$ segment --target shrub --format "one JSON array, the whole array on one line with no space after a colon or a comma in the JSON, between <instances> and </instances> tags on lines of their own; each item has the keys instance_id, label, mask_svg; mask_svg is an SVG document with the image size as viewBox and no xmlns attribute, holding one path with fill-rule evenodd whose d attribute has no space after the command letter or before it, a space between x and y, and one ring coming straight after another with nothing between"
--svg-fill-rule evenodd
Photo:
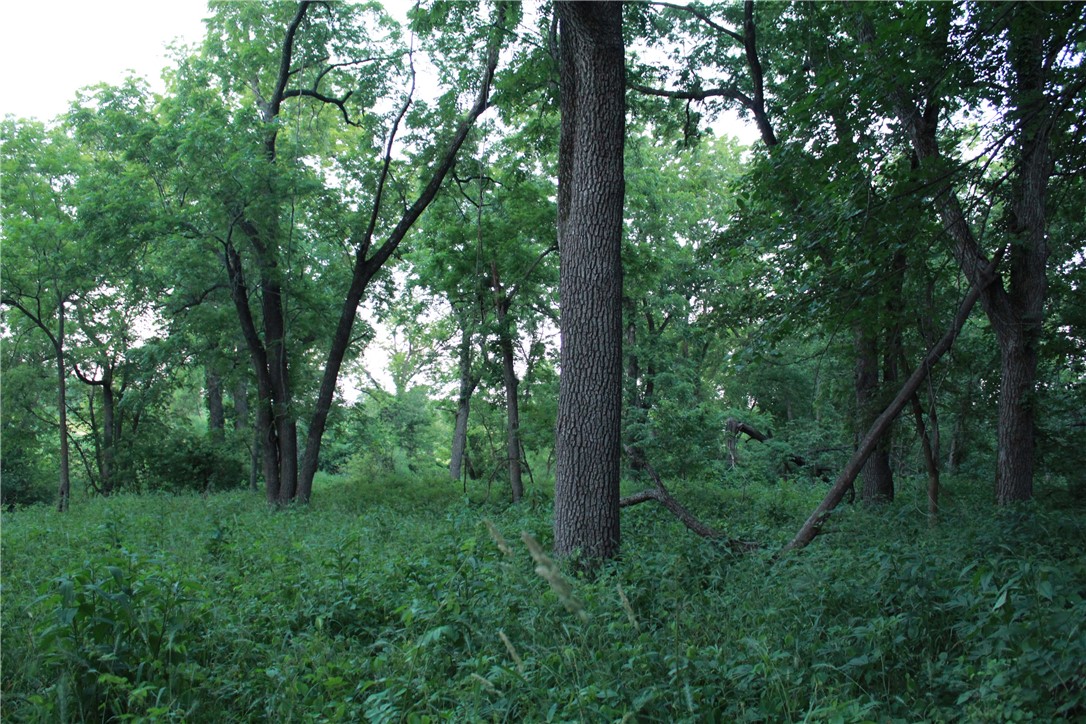
<instances>
[{"instance_id":1,"label":"shrub","mask_svg":"<svg viewBox=\"0 0 1086 724\"><path fill-rule=\"evenodd\" d=\"M205 675L193 656L200 637L200 609L192 594L194 583L172 578L157 565L141 562L136 556L121 553L110 562L100 562L56 579L32 606L44 614L34 637L46 680L57 682L43 693L29 699L37 713L65 721L71 718L108 720L131 715L181 718L194 707L193 691Z\"/></svg>"}]
</instances>

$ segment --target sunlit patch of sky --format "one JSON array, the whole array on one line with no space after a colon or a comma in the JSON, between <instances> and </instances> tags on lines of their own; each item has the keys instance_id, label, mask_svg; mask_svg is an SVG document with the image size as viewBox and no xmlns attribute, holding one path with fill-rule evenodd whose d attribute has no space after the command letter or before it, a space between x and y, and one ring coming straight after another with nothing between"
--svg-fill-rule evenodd
<instances>
[{"instance_id":1,"label":"sunlit patch of sky","mask_svg":"<svg viewBox=\"0 0 1086 724\"><path fill-rule=\"evenodd\" d=\"M116 84L131 74L146 78L155 90L162 90L160 72L171 63L169 47L175 40L196 44L204 35L203 19L208 14L205 0L170 0L166 2L148 2L144 0L42 0L38 2L13 2L5 5L5 28L0 45L0 67L7 69L0 76L0 114L49 121L66 112L80 88L104 82Z\"/></svg>"}]
</instances>

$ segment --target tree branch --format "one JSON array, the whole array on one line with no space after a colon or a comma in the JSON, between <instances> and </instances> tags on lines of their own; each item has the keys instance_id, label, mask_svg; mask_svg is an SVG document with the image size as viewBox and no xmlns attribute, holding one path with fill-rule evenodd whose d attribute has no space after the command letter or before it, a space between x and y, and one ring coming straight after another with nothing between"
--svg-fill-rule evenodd
<instances>
[{"instance_id":1,"label":"tree branch","mask_svg":"<svg viewBox=\"0 0 1086 724\"><path fill-rule=\"evenodd\" d=\"M650 2L651 5L673 9L690 14L715 30L724 34L741 43L744 42L743 36L737 32L721 25L702 12L691 6L686 6L668 2Z\"/></svg>"},{"instance_id":2,"label":"tree branch","mask_svg":"<svg viewBox=\"0 0 1086 724\"><path fill-rule=\"evenodd\" d=\"M324 103L338 107L346 124L355 127L360 127L362 125L351 120L345 105L346 101L351 97L353 91L348 92L342 99L338 99L327 96L311 89L293 89L284 92L283 99L295 97L311 97Z\"/></svg>"},{"instance_id":3,"label":"tree branch","mask_svg":"<svg viewBox=\"0 0 1086 724\"><path fill-rule=\"evenodd\" d=\"M754 100L738 89L730 88L719 88L704 90L670 90L654 88L630 81L626 85L633 90L649 95L674 99L702 101L712 97L723 97L738 102L749 110L753 110Z\"/></svg>"},{"instance_id":4,"label":"tree branch","mask_svg":"<svg viewBox=\"0 0 1086 724\"><path fill-rule=\"evenodd\" d=\"M620 508L628 507L652 500L660 503L673 514L689 529L701 537L714 540L725 538L724 534L702 523L671 495L654 469L639 453L629 446L623 446L626 453L630 458L644 466L654 483L654 487L644 490L621 499L618 504ZM731 549L738 552L754 550L761 546L756 542L728 539L723 542Z\"/></svg>"}]
</instances>

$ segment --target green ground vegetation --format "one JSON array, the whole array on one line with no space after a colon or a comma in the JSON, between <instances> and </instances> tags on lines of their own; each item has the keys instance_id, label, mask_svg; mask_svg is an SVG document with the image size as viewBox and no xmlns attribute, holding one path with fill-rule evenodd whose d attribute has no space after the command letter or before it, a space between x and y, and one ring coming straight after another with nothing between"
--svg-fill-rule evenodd
<instances>
[{"instance_id":1,"label":"green ground vegetation","mask_svg":"<svg viewBox=\"0 0 1086 724\"><path fill-rule=\"evenodd\" d=\"M570 574L528 550L533 539L549 550L551 504L545 484L534 488L520 507L464 495L458 484L398 477L379 483L327 476L309 508L270 511L261 495L245 492L128 495L82 500L64 517L40 505L3 514L2 713L3 721L462 721L1074 721L1086 718L1086 503L1058 485L1032 503L991 510L988 487L949 479L939 524L930 525L922 504L922 482L915 479L891 507L874 514L858 505L839 510L812 547L772 560L825 491L817 483L674 482L672 491L709 523L764 546L744 555L690 534L661 507L648 504L623 510L624 554L589 579Z\"/></svg>"}]
</instances>

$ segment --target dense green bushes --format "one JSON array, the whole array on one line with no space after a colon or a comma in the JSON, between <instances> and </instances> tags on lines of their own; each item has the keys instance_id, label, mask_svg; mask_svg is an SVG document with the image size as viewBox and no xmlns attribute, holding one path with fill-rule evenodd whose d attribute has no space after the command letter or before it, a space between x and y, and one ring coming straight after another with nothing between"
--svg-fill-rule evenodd
<instances>
[{"instance_id":1,"label":"dense green bushes","mask_svg":"<svg viewBox=\"0 0 1086 724\"><path fill-rule=\"evenodd\" d=\"M80 501L66 517L38 507L3 516L3 720L361 721L505 720L658 721L1054 720L1086 717L1086 560L1086 512L1063 501L997 513L955 481L942 524L929 528L925 516L906 502L878 515L856 508L839 512L811 548L772 564L768 556L792 534L823 490L801 485L730 488L676 483L674 492L714 525L767 544L763 552L742 556L685 532L664 510L644 505L624 511L624 556L590 581L565 575L572 594L559 591L538 574L520 532L550 543L549 508L542 493L515 509L462 501L455 486L362 485L331 479L309 509L270 513L258 497L241 493L174 497L159 495ZM587 620L568 611L562 596L575 598Z\"/></svg>"}]
</instances>

